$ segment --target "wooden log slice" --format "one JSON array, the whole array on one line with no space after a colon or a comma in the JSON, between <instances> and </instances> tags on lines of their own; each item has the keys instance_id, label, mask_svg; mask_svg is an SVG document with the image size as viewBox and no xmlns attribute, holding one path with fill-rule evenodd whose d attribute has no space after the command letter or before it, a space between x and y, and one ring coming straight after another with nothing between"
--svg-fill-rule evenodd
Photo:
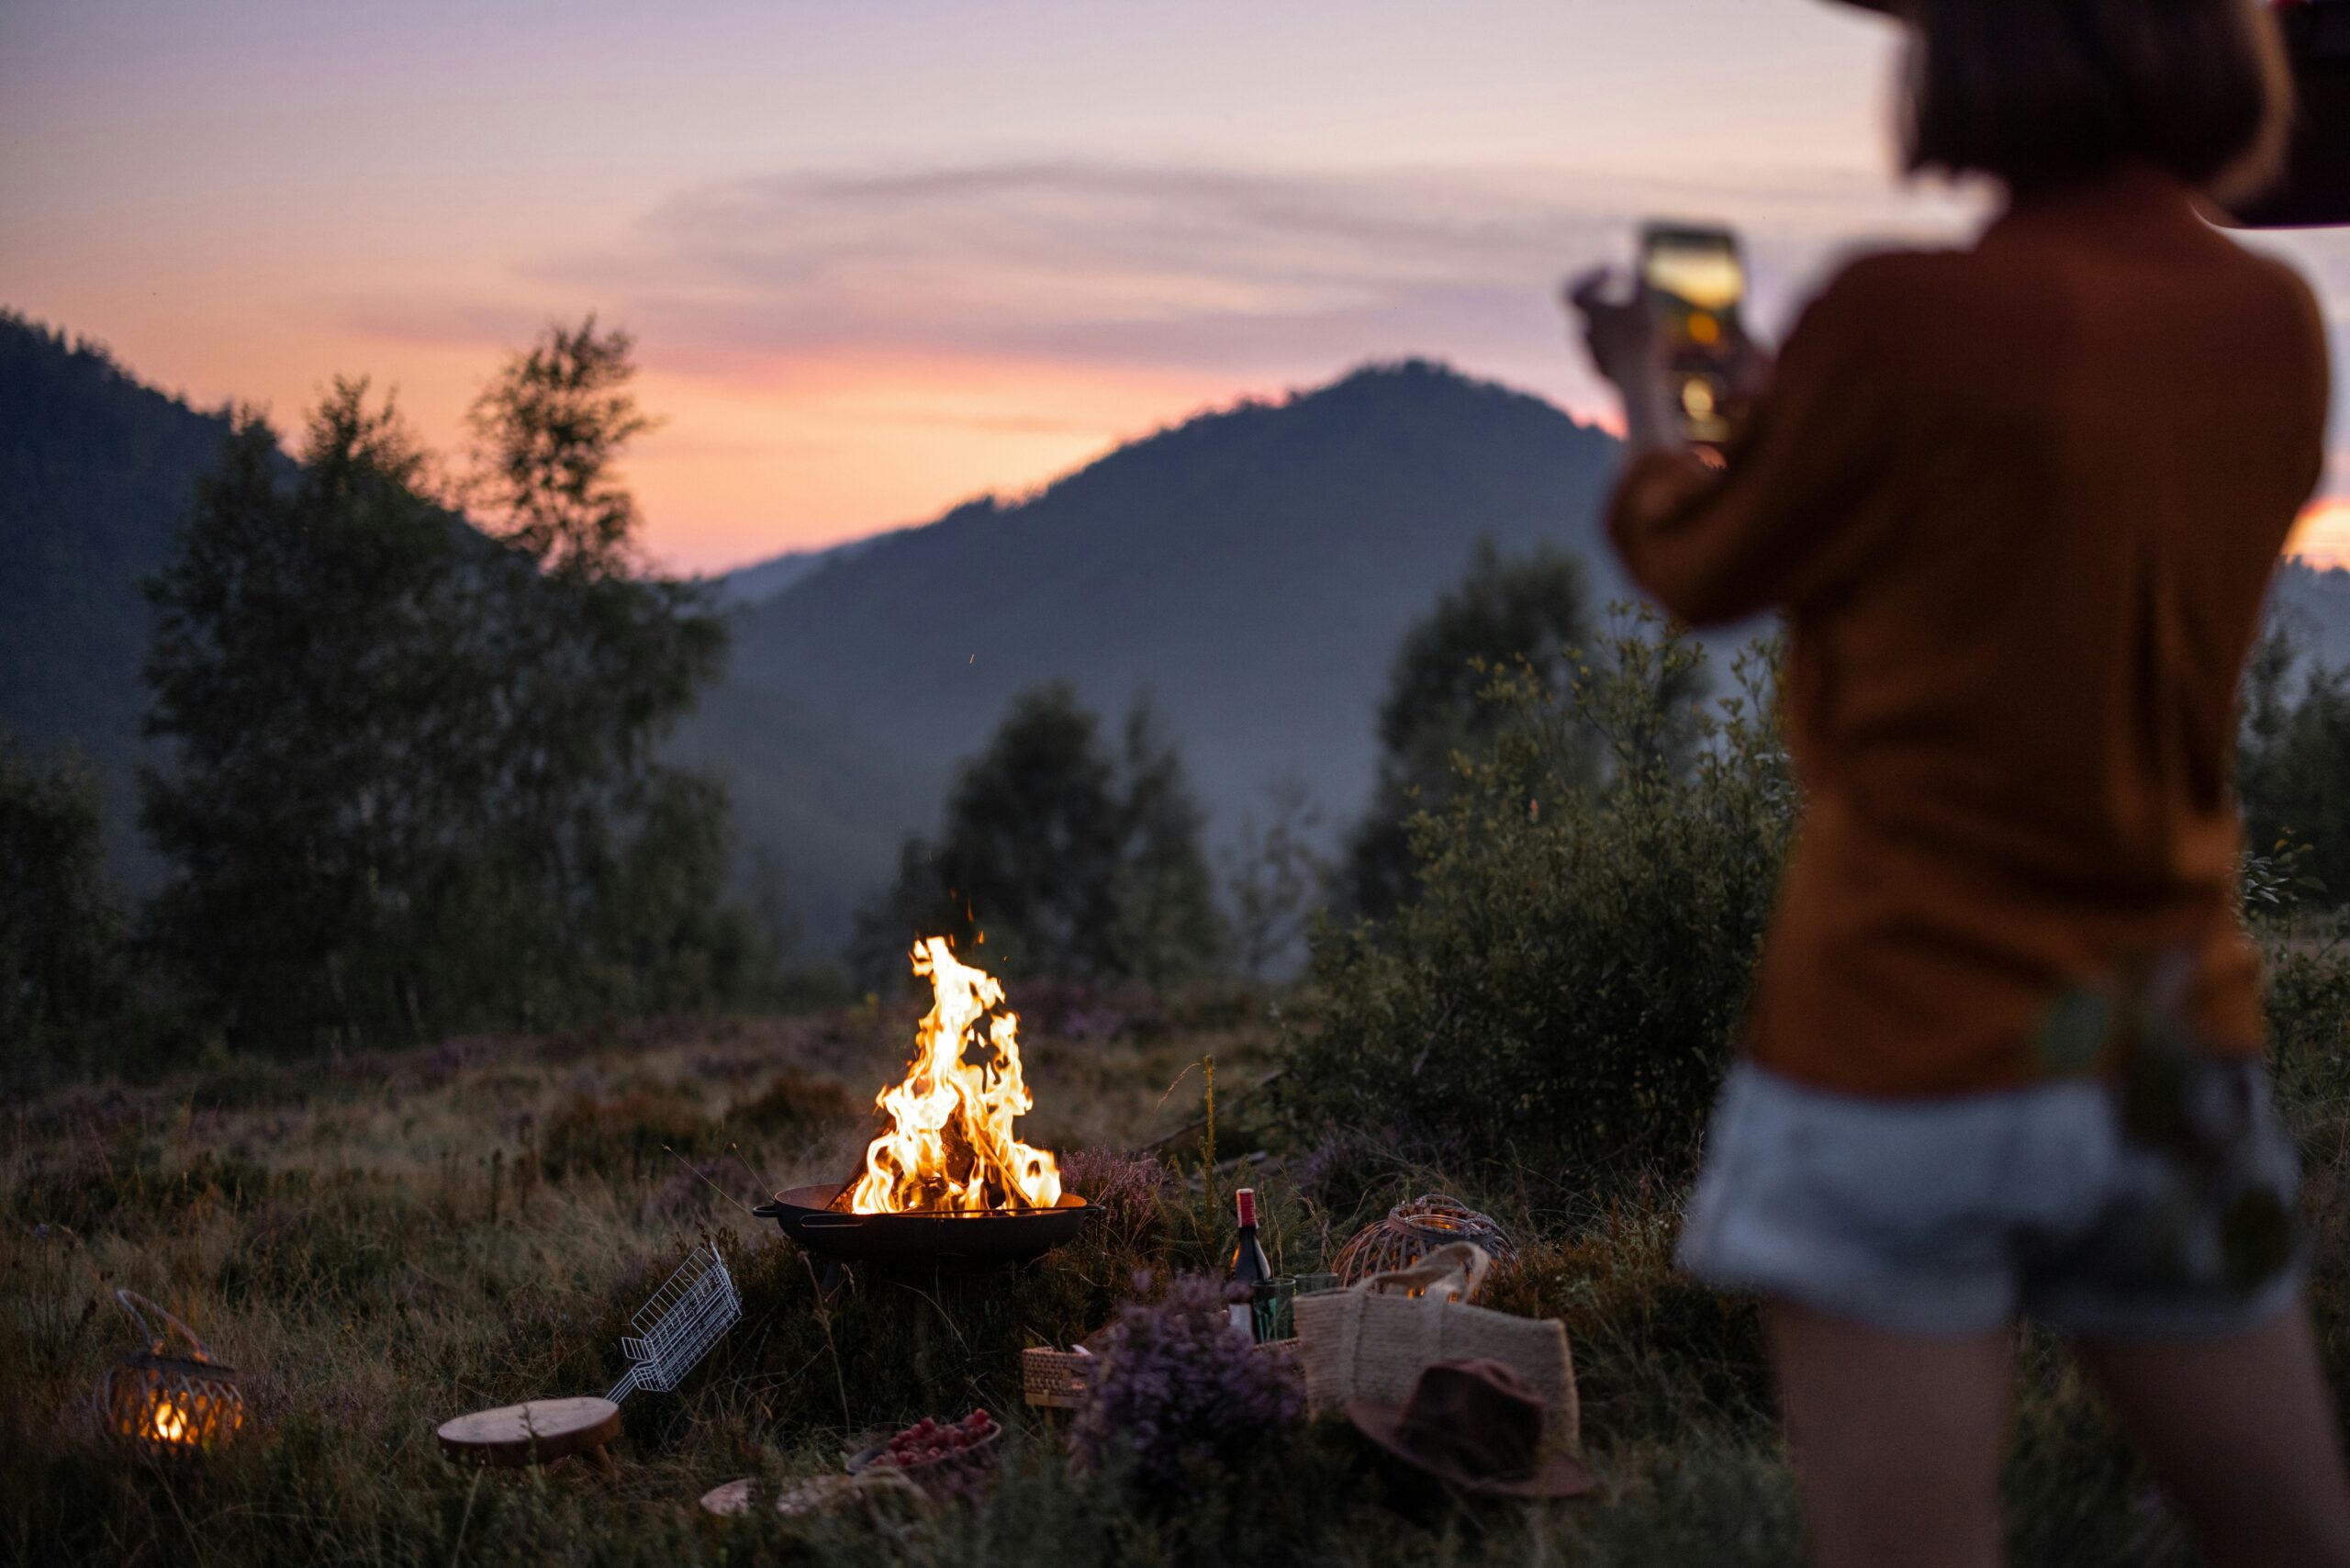
<instances>
[{"instance_id":1,"label":"wooden log slice","mask_svg":"<svg viewBox=\"0 0 2350 1568\"><path fill-rule=\"evenodd\" d=\"M786 1516L802 1516L853 1501L871 1506L885 1497L910 1500L918 1506L927 1500L919 1489L895 1470L874 1470L859 1474L819 1474L769 1499L778 1512ZM699 1505L711 1515L729 1518L750 1510L755 1482L746 1478L722 1484L703 1495Z\"/></svg>"},{"instance_id":2,"label":"wooden log slice","mask_svg":"<svg viewBox=\"0 0 2350 1568\"><path fill-rule=\"evenodd\" d=\"M438 1442L448 1456L462 1462L506 1467L549 1463L572 1454L587 1452L600 1470L608 1463L600 1450L621 1431L619 1406L602 1397L583 1396L543 1400L476 1412L452 1419L437 1428Z\"/></svg>"}]
</instances>

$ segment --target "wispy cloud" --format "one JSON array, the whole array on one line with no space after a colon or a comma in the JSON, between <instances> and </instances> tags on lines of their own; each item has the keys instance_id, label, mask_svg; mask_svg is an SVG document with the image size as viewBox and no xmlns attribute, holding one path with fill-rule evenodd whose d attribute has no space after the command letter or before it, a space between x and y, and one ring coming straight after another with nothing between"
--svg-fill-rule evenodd
<instances>
[{"instance_id":1,"label":"wispy cloud","mask_svg":"<svg viewBox=\"0 0 2350 1568\"><path fill-rule=\"evenodd\" d=\"M1716 213L1748 226L1756 248L1765 313L1829 248L1859 228L1952 232L1964 203L1895 199L1856 179L1823 174L1717 190L1571 174L1479 171L1310 174L1052 162L863 173L817 172L738 180L686 189L655 206L606 247L538 261L526 280L547 290L604 301L643 334L649 357L668 371L725 379L761 375L780 357L869 353L978 355L1164 367L1250 378L1322 374L1371 355L1427 352L1495 369L1557 354L1559 327L1551 295L1563 271L1624 253L1634 223L1651 211ZM378 329L420 333L489 323L501 313L412 302L407 316L377 301L364 319Z\"/></svg>"}]
</instances>

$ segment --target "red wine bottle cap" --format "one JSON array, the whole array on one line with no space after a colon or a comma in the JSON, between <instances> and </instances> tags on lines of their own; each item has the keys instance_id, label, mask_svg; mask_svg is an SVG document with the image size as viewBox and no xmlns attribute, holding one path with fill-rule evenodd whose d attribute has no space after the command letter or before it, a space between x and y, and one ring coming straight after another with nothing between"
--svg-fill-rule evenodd
<instances>
[{"instance_id":1,"label":"red wine bottle cap","mask_svg":"<svg viewBox=\"0 0 2350 1568\"><path fill-rule=\"evenodd\" d=\"M1239 1226L1253 1226L1257 1224L1256 1195L1254 1188L1241 1188L1236 1192L1236 1201Z\"/></svg>"}]
</instances>

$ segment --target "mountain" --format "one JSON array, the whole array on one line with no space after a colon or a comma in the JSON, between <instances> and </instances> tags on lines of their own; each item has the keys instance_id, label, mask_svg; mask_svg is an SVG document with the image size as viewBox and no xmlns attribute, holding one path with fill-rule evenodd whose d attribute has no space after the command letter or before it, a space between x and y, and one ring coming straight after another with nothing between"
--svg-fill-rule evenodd
<instances>
[{"instance_id":1,"label":"mountain","mask_svg":"<svg viewBox=\"0 0 2350 1568\"><path fill-rule=\"evenodd\" d=\"M95 767L100 782L110 873L135 888L151 883L158 868L136 830L135 766L148 754L140 734L149 618L140 583L162 566L197 476L215 462L229 427L226 413L205 413L135 380L101 349L0 309L0 721L40 756L72 745Z\"/></svg>"},{"instance_id":2,"label":"mountain","mask_svg":"<svg viewBox=\"0 0 2350 1568\"><path fill-rule=\"evenodd\" d=\"M1397 638L1461 572L1480 534L1516 553L1549 541L1585 557L1595 607L1628 592L1595 530L1615 443L1541 400L1420 362L1371 368L1292 398L1207 414L1132 443L1022 499L971 501L919 528L767 561L716 581L737 633L730 669L673 739L671 755L729 783L746 886L778 879L812 948L834 946L857 902L888 874L901 836L931 828L954 765L985 742L1013 692L1040 679L1065 678L1113 721L1146 689L1175 730L1218 837L1226 837L1284 774L1306 782L1335 828L1360 810L1374 767L1373 715ZM162 566L197 477L217 457L229 420L141 385L101 351L0 311L0 722L43 752L76 745L100 771L112 871L135 894L157 871L135 830L147 612L139 584ZM2276 593L2320 660L2350 666L2350 573L2287 568Z\"/></svg>"},{"instance_id":3,"label":"mountain","mask_svg":"<svg viewBox=\"0 0 2350 1568\"><path fill-rule=\"evenodd\" d=\"M728 692L783 696L875 740L903 759L923 808L903 825L926 830L953 765L984 743L1014 692L1041 679L1064 678L1113 719L1146 689L1169 722L1216 827L1228 831L1284 774L1302 779L1333 817L1351 817L1367 795L1374 762L1373 714L1399 635L1464 569L1481 534L1511 553L1551 542L1592 563L1595 604L1626 591L1596 534L1598 501L1614 464L1615 441L1540 399L1416 362L1366 369L1312 393L1203 416L1124 447L1016 504L983 498L825 565L740 614ZM746 838L768 830L746 812Z\"/></svg>"},{"instance_id":4,"label":"mountain","mask_svg":"<svg viewBox=\"0 0 2350 1568\"><path fill-rule=\"evenodd\" d=\"M887 534L850 541L825 548L784 553L731 571L709 580L722 605L731 608L751 605L771 598L834 560L849 558Z\"/></svg>"},{"instance_id":5,"label":"mountain","mask_svg":"<svg viewBox=\"0 0 2350 1568\"><path fill-rule=\"evenodd\" d=\"M912 827L927 826L935 806L934 775L895 756L854 726L825 717L787 693L727 680L711 689L671 739L669 759L711 774L726 784L732 800L738 886L757 895L778 888L806 949L822 955L837 951L857 903L887 874L900 840Z\"/></svg>"},{"instance_id":6,"label":"mountain","mask_svg":"<svg viewBox=\"0 0 2350 1568\"><path fill-rule=\"evenodd\" d=\"M0 723L43 757L71 747L93 763L101 787L109 874L134 896L155 886L162 868L138 831L137 765L151 756L142 734L149 615L140 585L166 564L198 477L218 461L230 421L140 384L102 350L0 309ZM911 768L842 727L778 694L747 690L714 692L673 740L673 756L720 771L735 788L739 822L756 821L767 842L785 846L777 860L791 902L811 932L845 929L850 904L894 847L901 825L926 810L927 798L908 789ZM746 882L758 864L745 849Z\"/></svg>"}]
</instances>

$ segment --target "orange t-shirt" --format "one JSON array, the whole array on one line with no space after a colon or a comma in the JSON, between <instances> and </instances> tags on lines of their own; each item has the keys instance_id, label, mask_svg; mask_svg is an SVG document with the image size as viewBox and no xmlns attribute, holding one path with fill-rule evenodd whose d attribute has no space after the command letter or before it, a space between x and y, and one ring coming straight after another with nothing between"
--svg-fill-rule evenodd
<instances>
[{"instance_id":1,"label":"orange t-shirt","mask_svg":"<svg viewBox=\"0 0 2350 1568\"><path fill-rule=\"evenodd\" d=\"M1783 711L1806 807L1759 975L1747 1049L1762 1067L1821 1087L1881 1095L1942 1094L2011 1086L2043 1074L2039 1031L2060 997L2118 982L2165 955L2192 958L2188 1016L2219 1050L2251 1055L2260 1048L2257 958L2236 913L2239 823L2230 786L2236 691L2280 547L2322 471L2329 369L2321 312L2299 275L2209 228L2177 183L2135 170L2105 182L2015 202L1969 252L1877 254L1848 267L1802 317L1725 473L1680 454L1642 456L1620 478L1609 523L1629 571L1669 611L1697 625L1781 609L1790 630Z\"/></svg>"}]
</instances>

